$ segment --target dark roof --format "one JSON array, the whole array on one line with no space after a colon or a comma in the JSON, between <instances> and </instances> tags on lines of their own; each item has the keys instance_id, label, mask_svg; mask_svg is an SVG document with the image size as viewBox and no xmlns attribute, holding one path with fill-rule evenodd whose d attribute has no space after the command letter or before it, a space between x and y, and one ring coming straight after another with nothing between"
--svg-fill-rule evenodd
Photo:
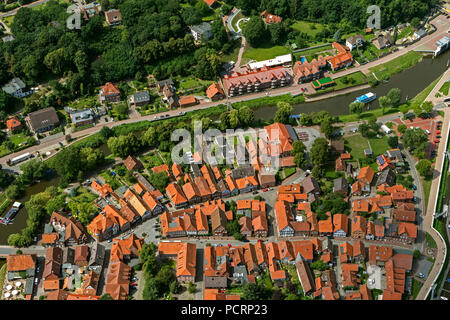
<instances>
[{"instance_id":1,"label":"dark roof","mask_svg":"<svg viewBox=\"0 0 450 320\"><path fill-rule=\"evenodd\" d=\"M146 90L138 92L137 92L131 95L132 98L134 103L145 102L150 101L150 95L148 91Z\"/></svg>"},{"instance_id":2,"label":"dark roof","mask_svg":"<svg viewBox=\"0 0 450 320\"><path fill-rule=\"evenodd\" d=\"M225 276L206 276L205 279L205 288L227 288L227 277Z\"/></svg>"},{"instance_id":3,"label":"dark roof","mask_svg":"<svg viewBox=\"0 0 450 320\"><path fill-rule=\"evenodd\" d=\"M89 266L94 266L96 265L103 266L105 255L105 247L102 245L98 243L97 243L92 247L91 252L91 253L89 261Z\"/></svg>"},{"instance_id":4,"label":"dark roof","mask_svg":"<svg viewBox=\"0 0 450 320\"><path fill-rule=\"evenodd\" d=\"M389 168L387 168L381 172L377 179L377 186L382 184L386 184L390 186L392 186L394 185L396 180L396 176L393 170Z\"/></svg>"},{"instance_id":5,"label":"dark roof","mask_svg":"<svg viewBox=\"0 0 450 320\"><path fill-rule=\"evenodd\" d=\"M255 174L255 170L253 166L247 165L249 166L241 166L232 170L232 178L236 180L236 179L240 179L246 177L254 176Z\"/></svg>"},{"instance_id":6,"label":"dark roof","mask_svg":"<svg viewBox=\"0 0 450 320\"><path fill-rule=\"evenodd\" d=\"M164 80L158 81L158 86L159 88L163 88L166 85L173 86L174 84L171 78L169 78Z\"/></svg>"},{"instance_id":7,"label":"dark roof","mask_svg":"<svg viewBox=\"0 0 450 320\"><path fill-rule=\"evenodd\" d=\"M334 179L334 183L333 192L339 191L343 191L347 192L348 190L348 184L347 180L341 177Z\"/></svg>"},{"instance_id":8,"label":"dark roof","mask_svg":"<svg viewBox=\"0 0 450 320\"><path fill-rule=\"evenodd\" d=\"M58 125L59 123L59 119L57 115L56 111L53 107L50 107L30 113L28 116L30 120L30 124L33 130L34 130L46 127L50 125Z\"/></svg>"}]
</instances>

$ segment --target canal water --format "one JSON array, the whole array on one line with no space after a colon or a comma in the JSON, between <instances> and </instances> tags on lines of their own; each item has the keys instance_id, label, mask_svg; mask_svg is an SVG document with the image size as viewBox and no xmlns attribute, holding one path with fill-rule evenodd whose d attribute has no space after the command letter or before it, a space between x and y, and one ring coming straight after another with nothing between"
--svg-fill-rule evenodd
<instances>
[{"instance_id":1,"label":"canal water","mask_svg":"<svg viewBox=\"0 0 450 320\"><path fill-rule=\"evenodd\" d=\"M339 115L348 114L348 105L358 96L370 91L375 93L378 97L385 95L392 88L400 88L403 94L403 100L412 98L423 90L441 74L445 71L447 62L450 58L450 50L448 52L434 59L429 58L425 58L415 66L391 77L388 83L384 83L373 88L356 91L351 93L323 100L295 105L294 106L294 114L316 112L323 110L327 111L333 116ZM26 208L22 207L16 216L12 224L5 226L0 223L0 245L7 244L7 239L10 234L19 232L25 227L28 214ZM59 178L55 173L47 178L25 189L25 194L22 198L16 200L24 204L30 199L31 195L42 192L49 186L58 186ZM276 111L276 107L263 107L255 110L255 118L267 120L273 118ZM98 148L108 157L111 153L106 143ZM379 108L378 102L375 101L370 104L370 108ZM134 132L139 137L143 131ZM450 199L449 195L446 199Z\"/></svg>"},{"instance_id":2,"label":"canal water","mask_svg":"<svg viewBox=\"0 0 450 320\"><path fill-rule=\"evenodd\" d=\"M298 104L293 106L293 114L308 113L325 110L334 116L349 114L349 104L355 100L355 98L369 92L375 93L378 97L386 95L391 88L399 88L402 93L402 100L406 102L406 98L411 99L423 90L447 69L447 63L450 58L450 50L436 58L424 57L420 63L412 67L392 76L390 80L386 83L382 83L373 88L364 89L322 100ZM273 118L277 108L272 106L270 107L262 107L255 110L255 118L258 119L268 120ZM370 109L380 108L377 100L369 104Z\"/></svg>"}]
</instances>

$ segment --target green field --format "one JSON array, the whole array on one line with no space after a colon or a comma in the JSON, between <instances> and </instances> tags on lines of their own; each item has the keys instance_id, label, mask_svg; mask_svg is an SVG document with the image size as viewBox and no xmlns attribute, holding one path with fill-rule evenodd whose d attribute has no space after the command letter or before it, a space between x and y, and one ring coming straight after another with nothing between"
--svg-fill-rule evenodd
<instances>
[{"instance_id":1,"label":"green field","mask_svg":"<svg viewBox=\"0 0 450 320\"><path fill-rule=\"evenodd\" d=\"M242 57L250 60L261 61L271 59L276 57L277 56L287 54L291 52L291 50L287 47L281 46L277 46L265 45L261 47L257 48L253 48L249 45L247 43L246 49L244 52Z\"/></svg>"},{"instance_id":2,"label":"green field","mask_svg":"<svg viewBox=\"0 0 450 320\"><path fill-rule=\"evenodd\" d=\"M17 147L20 144L27 141L27 136L25 134L21 133L10 136L9 140L10 139L11 143L12 141Z\"/></svg>"},{"instance_id":3,"label":"green field","mask_svg":"<svg viewBox=\"0 0 450 320\"><path fill-rule=\"evenodd\" d=\"M380 138L375 138L369 139L370 144L374 155L376 156L382 154L386 151L390 149L390 148L387 142L388 141L388 137L386 136L384 136Z\"/></svg>"},{"instance_id":4,"label":"green field","mask_svg":"<svg viewBox=\"0 0 450 320\"><path fill-rule=\"evenodd\" d=\"M361 85L367 83L367 79L365 75L360 71L358 71L345 76L334 79L335 83L336 84L332 86L324 89L318 89L317 93L310 95L313 96L334 91L345 89L351 87Z\"/></svg>"},{"instance_id":5,"label":"green field","mask_svg":"<svg viewBox=\"0 0 450 320\"><path fill-rule=\"evenodd\" d=\"M433 248L437 248L436 242L435 241L429 233L426 233L426 241L428 245L428 247Z\"/></svg>"},{"instance_id":6,"label":"green field","mask_svg":"<svg viewBox=\"0 0 450 320\"><path fill-rule=\"evenodd\" d=\"M450 81L448 81L443 84L443 86L438 90L442 93L447 96L449 93L450 85Z\"/></svg>"},{"instance_id":7,"label":"green field","mask_svg":"<svg viewBox=\"0 0 450 320\"><path fill-rule=\"evenodd\" d=\"M374 117L378 118L384 115L400 112L397 108L387 108L383 114L383 109L379 108L377 109L376 109L364 112L359 115L354 113L352 114L340 115L339 117L339 121L342 122L351 122L369 118Z\"/></svg>"},{"instance_id":8,"label":"green field","mask_svg":"<svg viewBox=\"0 0 450 320\"><path fill-rule=\"evenodd\" d=\"M376 66L368 69L375 74L379 80L385 80L389 79L392 75L400 72L408 68L413 66L419 62L422 57L422 54L414 51L411 51L399 57L381 65Z\"/></svg>"},{"instance_id":9,"label":"green field","mask_svg":"<svg viewBox=\"0 0 450 320\"><path fill-rule=\"evenodd\" d=\"M183 78L177 79L179 83L179 89L183 91L193 89L199 87L205 86L209 86L212 82L213 81L203 80L197 79L193 77L186 77L188 78Z\"/></svg>"},{"instance_id":10,"label":"green field","mask_svg":"<svg viewBox=\"0 0 450 320\"><path fill-rule=\"evenodd\" d=\"M417 280L413 278L412 282L412 286L411 295L413 300L415 300L416 297L420 291L420 290L423 285L422 283Z\"/></svg>"},{"instance_id":11,"label":"green field","mask_svg":"<svg viewBox=\"0 0 450 320\"><path fill-rule=\"evenodd\" d=\"M333 49L331 45L327 45L322 47L311 49L306 50L294 53L293 55L294 55L296 61L300 60L300 57L303 56L308 57L306 56L316 55L320 55L320 53L327 53Z\"/></svg>"},{"instance_id":12,"label":"green field","mask_svg":"<svg viewBox=\"0 0 450 320\"><path fill-rule=\"evenodd\" d=\"M363 137L359 134L357 134L352 136L345 138L346 143L345 145L351 153L353 159L357 159L364 158L364 150L369 148L368 140Z\"/></svg>"},{"instance_id":13,"label":"green field","mask_svg":"<svg viewBox=\"0 0 450 320\"><path fill-rule=\"evenodd\" d=\"M292 29L302 32L306 33L312 36L314 36L318 33L322 31L324 28L322 24L303 21L298 21L291 25Z\"/></svg>"}]
</instances>

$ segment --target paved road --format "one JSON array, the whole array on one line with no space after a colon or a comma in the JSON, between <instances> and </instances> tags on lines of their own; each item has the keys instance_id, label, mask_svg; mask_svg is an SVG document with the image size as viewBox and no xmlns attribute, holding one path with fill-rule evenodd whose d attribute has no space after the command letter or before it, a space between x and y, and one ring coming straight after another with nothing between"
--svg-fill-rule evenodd
<instances>
[{"instance_id":1,"label":"paved road","mask_svg":"<svg viewBox=\"0 0 450 320\"><path fill-rule=\"evenodd\" d=\"M430 42L432 37L433 38L439 34L445 35L450 23L446 21L445 25L437 24L438 30L431 36L425 37L414 45L408 47L400 50L399 51L363 66L361 66L342 71L336 74L340 76L359 71L368 72L368 68L383 63L385 63L414 49L418 46ZM132 118L112 123L106 123L98 124L95 126L72 134L72 138L78 138L82 136L89 136L101 130L103 126L113 127L118 125L137 122L146 120L151 122L156 117L165 114L172 116L177 116L180 110L180 109L173 110L136 118ZM183 108L183 111L188 112L201 109L204 109L226 103L231 103L250 100L267 96L266 92L260 92L231 98L227 98L226 100L202 104L187 108ZM33 146L24 150L0 158L0 164L5 165L7 160L28 152L32 153L52 146L64 141L64 138L60 138L56 140L39 145ZM276 96L286 94L300 94L300 85L294 84L290 86L270 90L270 96ZM328 95L319 97L315 99L324 99L328 97ZM442 15L432 20L442 19ZM340 94L339 92L334 94L336 95ZM35 2L36 5L40 2Z\"/></svg>"},{"instance_id":2,"label":"paved road","mask_svg":"<svg viewBox=\"0 0 450 320\"><path fill-rule=\"evenodd\" d=\"M22 6L10 11L6 12L4 12L0 13L0 18L11 16L15 15L20 8L25 7L33 7L38 6L49 1L50 0L40 0L29 4Z\"/></svg>"},{"instance_id":3,"label":"paved road","mask_svg":"<svg viewBox=\"0 0 450 320\"><path fill-rule=\"evenodd\" d=\"M439 189L440 180L441 174L444 158L444 154L447 143L450 123L450 108L444 109L445 115L441 132L444 133L438 148L437 157L434 168L433 177L427 209L425 213L423 224L424 231L429 233L436 242L437 246L435 262L416 299L417 300L425 300L429 293L433 284L435 283L443 266L447 252L447 247L445 242L438 232L433 227L434 215Z\"/></svg>"},{"instance_id":4,"label":"paved road","mask_svg":"<svg viewBox=\"0 0 450 320\"><path fill-rule=\"evenodd\" d=\"M430 93L425 100L426 101L430 101L435 105L443 101L443 100L448 97L443 95L439 97L438 98L435 96L436 94L444 84L450 77L450 66L445 73L443 75L439 81Z\"/></svg>"}]
</instances>

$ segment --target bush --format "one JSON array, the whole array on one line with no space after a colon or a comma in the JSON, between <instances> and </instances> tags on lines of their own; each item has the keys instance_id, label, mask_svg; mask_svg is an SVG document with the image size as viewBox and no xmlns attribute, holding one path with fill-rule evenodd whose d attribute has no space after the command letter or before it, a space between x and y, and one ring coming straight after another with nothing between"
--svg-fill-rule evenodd
<instances>
[{"instance_id":1,"label":"bush","mask_svg":"<svg viewBox=\"0 0 450 320\"><path fill-rule=\"evenodd\" d=\"M191 282L190 281L188 287L188 291L190 294L194 294L195 293L197 289L197 285L195 283Z\"/></svg>"}]
</instances>

